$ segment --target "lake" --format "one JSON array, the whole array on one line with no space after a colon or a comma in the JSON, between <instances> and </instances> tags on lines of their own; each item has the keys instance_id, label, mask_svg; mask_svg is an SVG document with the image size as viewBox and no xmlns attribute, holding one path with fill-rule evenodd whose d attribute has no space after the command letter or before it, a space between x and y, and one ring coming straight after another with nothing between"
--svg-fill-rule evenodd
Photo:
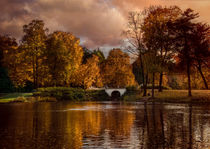
<instances>
[{"instance_id":1,"label":"lake","mask_svg":"<svg viewBox=\"0 0 210 149\"><path fill-rule=\"evenodd\" d=\"M82 102L78 103L66 102L46 103L22 103L0 104L0 149L71 149L88 148L92 149L97 148L103 149L112 148L117 149L121 148L140 149L180 149L194 148L199 149L210 149L210 105L176 104L161 103L127 102Z\"/></svg>"}]
</instances>

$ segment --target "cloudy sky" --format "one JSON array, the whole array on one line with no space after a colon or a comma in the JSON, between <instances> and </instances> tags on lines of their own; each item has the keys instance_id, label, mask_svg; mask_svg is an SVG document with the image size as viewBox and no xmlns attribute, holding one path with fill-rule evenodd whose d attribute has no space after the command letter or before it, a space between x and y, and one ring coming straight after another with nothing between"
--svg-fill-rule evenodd
<instances>
[{"instance_id":1,"label":"cloudy sky","mask_svg":"<svg viewBox=\"0 0 210 149\"><path fill-rule=\"evenodd\" d=\"M71 32L75 35L81 39L82 44L86 46L91 49L93 49L97 47L101 47L105 49L116 47L120 47L120 41L122 38L121 33L126 24L128 11L140 10L151 5L177 5L183 9L187 8L191 8L200 13L201 20L205 22L210 23L210 0L0 0L0 34L8 34L17 38L17 39L21 39L22 33L22 26L29 23L33 19L40 19L44 20L47 28L52 32L56 30L60 30L64 31Z\"/></svg>"}]
</instances>

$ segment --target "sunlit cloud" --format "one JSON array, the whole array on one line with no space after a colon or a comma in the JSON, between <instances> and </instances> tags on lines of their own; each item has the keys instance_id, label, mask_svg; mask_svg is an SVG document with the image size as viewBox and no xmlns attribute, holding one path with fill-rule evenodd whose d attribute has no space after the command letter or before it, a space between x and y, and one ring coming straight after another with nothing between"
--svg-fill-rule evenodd
<instances>
[{"instance_id":1,"label":"sunlit cloud","mask_svg":"<svg viewBox=\"0 0 210 149\"><path fill-rule=\"evenodd\" d=\"M12 35L18 39L21 39L22 33L22 25L29 23L33 19L42 19L51 32L58 30L60 30L73 33L74 34L81 39L83 45L89 48L93 49L99 47L115 47L120 46L120 42L122 38L121 33L123 29L126 25L127 15L129 11L137 10L141 10L151 5L177 5L184 9L190 7L200 13L202 21L210 23L209 11L210 5L210 1L206 0L138 0L1 0L0 3L1 14L0 19L0 33Z\"/></svg>"}]
</instances>

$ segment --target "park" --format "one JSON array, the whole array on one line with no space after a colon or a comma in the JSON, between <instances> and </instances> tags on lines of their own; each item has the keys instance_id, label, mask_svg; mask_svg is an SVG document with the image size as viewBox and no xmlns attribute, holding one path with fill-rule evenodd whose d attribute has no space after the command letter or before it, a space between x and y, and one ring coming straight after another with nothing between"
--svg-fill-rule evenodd
<instances>
[{"instance_id":1,"label":"park","mask_svg":"<svg viewBox=\"0 0 210 149\"><path fill-rule=\"evenodd\" d=\"M131 11L127 13L126 26L121 32L121 44L112 47L108 46L108 52L99 47L94 49L85 45L84 38L72 30L49 30L43 19L33 19L22 26L22 36L16 38L10 35L0 34L0 139L0 148L28 149L47 148L61 149L68 148L131 148L154 149L191 149L195 148L202 149L210 149L210 92L209 88L210 78L210 29L209 22L199 21L201 15L191 8L183 9L177 6L154 6L146 7L141 11ZM84 26L85 30L89 26Z\"/></svg>"}]
</instances>

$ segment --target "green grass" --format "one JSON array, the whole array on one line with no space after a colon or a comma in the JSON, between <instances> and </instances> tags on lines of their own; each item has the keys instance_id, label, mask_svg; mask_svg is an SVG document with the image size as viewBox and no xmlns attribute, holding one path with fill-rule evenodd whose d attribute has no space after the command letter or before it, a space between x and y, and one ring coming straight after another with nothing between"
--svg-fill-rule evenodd
<instances>
[{"instance_id":1,"label":"green grass","mask_svg":"<svg viewBox=\"0 0 210 149\"><path fill-rule=\"evenodd\" d=\"M19 97L23 97L24 98L32 96L32 93L11 93L7 94L2 94L0 97L0 103L6 103L11 102L15 100Z\"/></svg>"},{"instance_id":2,"label":"green grass","mask_svg":"<svg viewBox=\"0 0 210 149\"><path fill-rule=\"evenodd\" d=\"M102 101L107 100L108 96L105 92L104 90L86 90L79 88L58 87L48 87L46 88L39 88L34 91L36 92L30 93L14 93L4 94L0 94L0 103L19 102L52 102L61 100L80 101L94 101L98 100Z\"/></svg>"},{"instance_id":3,"label":"green grass","mask_svg":"<svg viewBox=\"0 0 210 149\"><path fill-rule=\"evenodd\" d=\"M48 87L46 88L38 88L33 94L33 96L38 97L53 97L57 99L58 100L63 100L80 101L93 101L100 100L102 101L107 100L108 95L106 94L104 90L85 90L80 88L76 88L60 87Z\"/></svg>"}]
</instances>

